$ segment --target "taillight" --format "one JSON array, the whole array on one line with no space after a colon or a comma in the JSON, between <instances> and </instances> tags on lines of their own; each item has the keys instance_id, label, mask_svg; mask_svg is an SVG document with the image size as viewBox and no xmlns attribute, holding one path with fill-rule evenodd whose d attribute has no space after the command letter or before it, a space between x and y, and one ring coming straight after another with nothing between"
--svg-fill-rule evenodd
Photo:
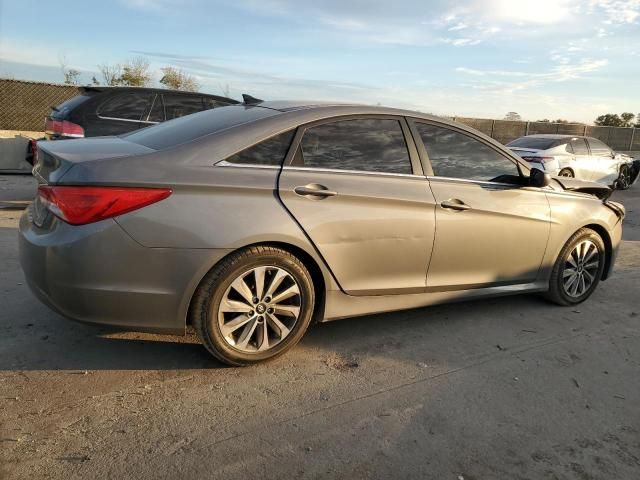
<instances>
[{"instance_id":1,"label":"taillight","mask_svg":"<svg viewBox=\"0 0 640 480\"><path fill-rule=\"evenodd\" d=\"M550 162L554 160L554 157L549 157L529 156L522 156L521 158L526 161L531 162L542 163L546 163Z\"/></svg>"},{"instance_id":2,"label":"taillight","mask_svg":"<svg viewBox=\"0 0 640 480\"><path fill-rule=\"evenodd\" d=\"M84 130L81 126L71 122L64 120L58 120L47 118L45 122L45 132L48 134L59 135L63 136L76 138L80 138L84 137Z\"/></svg>"},{"instance_id":3,"label":"taillight","mask_svg":"<svg viewBox=\"0 0 640 480\"><path fill-rule=\"evenodd\" d=\"M87 224L130 212L160 201L170 196L173 191L165 188L138 188L116 187L68 186L55 186L43 185L38 188L39 198L43 205L59 218L72 225L80 225Z\"/></svg>"}]
</instances>

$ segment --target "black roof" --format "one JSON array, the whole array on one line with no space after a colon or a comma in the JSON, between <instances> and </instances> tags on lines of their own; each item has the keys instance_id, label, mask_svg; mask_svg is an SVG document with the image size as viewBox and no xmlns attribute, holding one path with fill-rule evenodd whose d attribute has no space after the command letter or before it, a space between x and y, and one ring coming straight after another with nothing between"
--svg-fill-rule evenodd
<instances>
[{"instance_id":1,"label":"black roof","mask_svg":"<svg viewBox=\"0 0 640 480\"><path fill-rule=\"evenodd\" d=\"M239 101L231 98L199 92L195 92L163 88L147 87L121 86L85 85L87 86L79 86L78 89L81 93L101 92L114 91L128 91L133 90L154 93L167 93L189 95L197 95L202 96L231 104L236 104L240 103Z\"/></svg>"}]
</instances>

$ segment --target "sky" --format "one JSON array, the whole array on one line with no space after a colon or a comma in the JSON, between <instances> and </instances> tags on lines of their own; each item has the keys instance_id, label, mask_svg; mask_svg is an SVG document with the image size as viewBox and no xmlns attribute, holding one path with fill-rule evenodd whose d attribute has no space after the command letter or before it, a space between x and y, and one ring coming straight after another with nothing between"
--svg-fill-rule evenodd
<instances>
[{"instance_id":1,"label":"sky","mask_svg":"<svg viewBox=\"0 0 640 480\"><path fill-rule=\"evenodd\" d=\"M502 118L510 111L518 112L524 120L563 119L591 123L599 114L629 111L640 114L640 0L393 0L236 0L224 2L197 0L132 0L47 2L26 0L0 0L0 77L62 83L61 62L81 72L81 83L89 83L94 75L100 80L97 64L117 64L141 55L151 63L156 85L163 66L173 65L196 77L202 92L221 94L227 89L233 98L245 92L262 99L310 100L364 103L414 109L439 115Z\"/></svg>"}]
</instances>

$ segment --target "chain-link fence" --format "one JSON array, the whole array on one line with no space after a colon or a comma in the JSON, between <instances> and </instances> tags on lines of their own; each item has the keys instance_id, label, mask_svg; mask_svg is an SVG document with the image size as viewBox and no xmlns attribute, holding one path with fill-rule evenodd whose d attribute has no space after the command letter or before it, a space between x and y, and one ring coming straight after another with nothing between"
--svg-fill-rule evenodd
<instances>
[{"instance_id":1,"label":"chain-link fence","mask_svg":"<svg viewBox=\"0 0 640 480\"><path fill-rule=\"evenodd\" d=\"M42 131L45 117L51 108L78 94L78 90L75 86L6 79L0 79L0 130ZM535 134L560 134L592 136L605 142L613 149L623 151L640 150L640 129L613 127L601 127L576 124L537 122L530 122L454 117L455 120L478 130L505 144L521 136Z\"/></svg>"},{"instance_id":2,"label":"chain-link fence","mask_svg":"<svg viewBox=\"0 0 640 480\"><path fill-rule=\"evenodd\" d=\"M50 112L51 108L78 94L78 90L75 86L23 81L8 79L0 79L0 130L35 131L43 131L45 116Z\"/></svg>"}]
</instances>

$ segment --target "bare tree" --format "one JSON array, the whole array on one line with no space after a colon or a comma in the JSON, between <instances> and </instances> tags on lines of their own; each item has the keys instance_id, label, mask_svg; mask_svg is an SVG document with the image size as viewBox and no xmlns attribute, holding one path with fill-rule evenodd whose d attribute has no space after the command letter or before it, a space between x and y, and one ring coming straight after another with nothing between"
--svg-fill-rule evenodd
<instances>
[{"instance_id":1,"label":"bare tree","mask_svg":"<svg viewBox=\"0 0 640 480\"><path fill-rule=\"evenodd\" d=\"M226 97L230 97L230 88L228 83L224 83L226 84L219 84L219 86L223 96Z\"/></svg>"},{"instance_id":2,"label":"bare tree","mask_svg":"<svg viewBox=\"0 0 640 480\"><path fill-rule=\"evenodd\" d=\"M150 65L148 60L143 57L135 57L128 60L122 67L121 84L128 86L136 86L143 87L149 85L151 78L149 70Z\"/></svg>"},{"instance_id":3,"label":"bare tree","mask_svg":"<svg viewBox=\"0 0 640 480\"><path fill-rule=\"evenodd\" d=\"M78 85L81 72L75 69L71 69L67 67L67 63L66 58L63 54L59 58L59 62L63 76L65 84Z\"/></svg>"},{"instance_id":4,"label":"bare tree","mask_svg":"<svg viewBox=\"0 0 640 480\"><path fill-rule=\"evenodd\" d=\"M122 68L120 64L111 65L107 64L99 64L98 68L102 77L104 84L108 86L113 86L120 85L122 81Z\"/></svg>"},{"instance_id":5,"label":"bare tree","mask_svg":"<svg viewBox=\"0 0 640 480\"><path fill-rule=\"evenodd\" d=\"M191 91L198 91L200 87L196 80L193 76L186 73L182 70L171 66L168 66L161 69L163 75L159 82L165 86L165 87L178 90Z\"/></svg>"}]
</instances>

